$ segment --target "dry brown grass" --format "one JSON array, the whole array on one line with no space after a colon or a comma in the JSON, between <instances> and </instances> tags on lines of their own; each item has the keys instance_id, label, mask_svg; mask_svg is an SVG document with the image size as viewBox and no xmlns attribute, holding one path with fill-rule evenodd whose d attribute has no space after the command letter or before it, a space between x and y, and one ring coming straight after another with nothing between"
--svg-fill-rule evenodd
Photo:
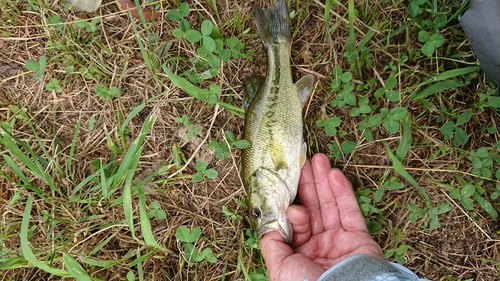
<instances>
[{"instance_id":1,"label":"dry brown grass","mask_svg":"<svg viewBox=\"0 0 500 281\"><path fill-rule=\"evenodd\" d=\"M61 193L54 192L38 178L30 183L51 194L51 199L35 197L30 226L35 235L29 239L32 249L46 264L54 252L54 267L63 267L59 254L68 251L92 276L106 280L123 280L137 256L123 257L135 251L147 252L129 233L121 205L110 205L122 192L116 191L109 200L99 199L96 191L88 195L93 204L68 202L73 188L95 170L94 161L109 163L114 155L121 161L123 154L113 154L106 142L106 133L115 141L120 139L117 129L135 106L161 93L159 98L146 103L146 110L129 123L127 144L137 137L146 116L154 109L159 109L157 121L146 139L136 175L138 181L162 167L174 163L172 147L177 144L188 162L182 176L163 175L145 187L148 202L158 201L167 213L166 220L151 219L153 232L158 242L174 253L156 252L141 263L145 280L236 280L245 278L241 266L252 272L264 266L258 251L245 246L247 223L228 218L221 209L225 205L246 218L246 209L239 202L245 196L238 173L239 151L233 150L231 159L219 161L206 146L211 139L221 140L225 130L241 136L243 119L229 112L194 99L171 84L160 69L157 81L144 62L129 18L118 10L113 2L105 2L96 14L102 21L95 33L88 33L72 24L80 14L67 10L58 2L52 2L38 11L31 10L28 3L6 1L0 14L1 24L0 55L0 120L10 122L16 117L8 105L26 109L28 120L16 119L13 134L41 154L43 145L53 161L47 172L53 176ZM428 193L433 204L450 203L454 209L440 217L440 227L430 231L424 220L409 223L407 206L411 201L422 207L426 206L417 190L407 183L402 190L388 191L376 206L382 213L369 217L381 223L381 229L373 235L385 250L408 245L405 265L423 277L434 280L458 280L453 278L500 281L499 224L478 207L472 211L465 211L459 202L449 197L446 185L461 187L462 181L479 181L472 173L467 151L483 147L495 147L499 134L484 134L484 124L499 124L498 113L487 108L465 125L471 140L463 147L455 147L439 133L441 113L431 111L420 103L404 100L403 104L412 114L412 145L403 163L412 176ZM351 117L347 108L333 108L329 105L335 94L331 92L332 64L341 66L345 72L350 68L344 55L349 37L346 5L334 6L328 26L337 26L329 35L325 30L324 5L319 1L293 2L291 7L298 12L291 22L296 28L292 53L294 79L310 72L317 77L316 90L306 108L306 135L311 153L329 153L328 143L339 139L331 138L315 125L316 120L335 115L342 119L341 128L348 133L344 138L358 143L356 151L334 161L348 176L358 190L367 188L374 191L387 176L397 176L381 140L396 148L400 139L400 133L393 135L381 128L374 130L375 141L369 143L357 128L361 118ZM233 59L223 65L218 76L209 81L221 86L224 101L241 105L242 80L253 72L264 73L266 59L250 17L250 4L217 0L218 14L204 1L188 1L199 13L192 12L188 18L193 26L199 27L203 19L212 19L226 37L237 35L244 43L246 48L255 50L253 61ZM399 89L411 88L440 71L474 64L472 51L455 20L443 33L447 40L447 53L464 55L456 61L415 56L399 70ZM20 253L19 231L27 196L36 194L28 189L22 190L20 202L9 206L9 201L19 188L19 180L4 161L0 159L0 212L2 216L0 236L0 252ZM374 77L380 85L391 73L383 67L401 55L418 53L421 44L416 37L418 30L412 27L371 48L373 68L362 67L362 77L354 77L357 84ZM409 14L399 1L372 1L368 7L363 1L370 23L356 19L357 42L361 41L371 25L377 23L375 36L368 42L370 46L404 24ZM161 62L176 56L190 58L197 54L194 44L171 36L172 23L166 18L167 11L177 6L167 1L156 2L162 19L149 25L151 32L159 34L158 48L154 50ZM478 102L478 92L484 93L487 88L482 74L472 78L468 85L436 95L431 101L459 114ZM211 247L218 259L216 264L204 262L188 268L183 252L184 245L173 235L179 225L202 228L202 237L196 245L200 248ZM60 279L24 262L0 272L1 280L53 280ZM197 159L202 159L219 172L219 178L195 184L190 181ZM36 80L24 66L27 59L38 59L43 54L49 59L43 80ZM92 259L118 262L105 270L81 262L100 243L109 237L113 237L103 248L92 255ZM122 95L109 101L94 94L96 83L120 88ZM186 113L203 134L188 140L186 128L174 120ZM73 158L72 175L63 173L67 164L76 122L82 123ZM80 73L64 71L70 64L93 66L98 70L92 79ZM62 33L48 25L46 17L60 15L65 26ZM44 89L52 76L59 79L63 91L59 93ZM148 45L146 31L137 20L141 40ZM189 67L187 61L178 61L174 67L180 71ZM64 43L64 48L50 49L50 41ZM240 27L233 21L235 12L244 18ZM376 100L378 107L391 107L387 101ZM269 6L271 1L255 1L256 5ZM430 156L443 148L448 148L432 160ZM36 141L30 122L42 141ZM168 53L162 53L167 43L172 45ZM9 154L3 145L1 155ZM92 119L94 129L88 128ZM209 87L205 81L200 87Z\"/></svg>"}]
</instances>

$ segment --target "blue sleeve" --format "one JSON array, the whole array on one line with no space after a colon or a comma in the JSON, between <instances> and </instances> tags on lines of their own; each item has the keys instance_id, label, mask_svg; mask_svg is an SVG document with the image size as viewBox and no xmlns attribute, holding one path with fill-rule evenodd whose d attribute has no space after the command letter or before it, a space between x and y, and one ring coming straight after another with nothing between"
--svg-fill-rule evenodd
<instances>
[{"instance_id":1,"label":"blue sleeve","mask_svg":"<svg viewBox=\"0 0 500 281\"><path fill-rule=\"evenodd\" d=\"M367 281L430 281L427 279L421 279L414 273L400 264L392 263L380 258L362 254L359 254L348 258L335 265L322 274L317 281L344 281L348 280Z\"/></svg>"}]
</instances>

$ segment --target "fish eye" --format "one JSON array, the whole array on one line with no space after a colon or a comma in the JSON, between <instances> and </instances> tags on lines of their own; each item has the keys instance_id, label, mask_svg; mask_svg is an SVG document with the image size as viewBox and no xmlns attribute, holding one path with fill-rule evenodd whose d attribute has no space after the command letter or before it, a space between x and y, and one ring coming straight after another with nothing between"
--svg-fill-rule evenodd
<instances>
[{"instance_id":1,"label":"fish eye","mask_svg":"<svg viewBox=\"0 0 500 281\"><path fill-rule=\"evenodd\" d=\"M255 208L252 208L251 212L252 216L256 219L260 218L261 214L260 210L258 208L254 207Z\"/></svg>"}]
</instances>

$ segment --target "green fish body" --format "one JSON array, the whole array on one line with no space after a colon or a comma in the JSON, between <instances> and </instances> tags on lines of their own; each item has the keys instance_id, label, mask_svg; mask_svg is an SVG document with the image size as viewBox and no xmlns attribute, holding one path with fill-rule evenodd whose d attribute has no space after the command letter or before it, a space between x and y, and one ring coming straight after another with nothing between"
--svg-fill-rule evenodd
<instances>
[{"instance_id":1,"label":"green fish body","mask_svg":"<svg viewBox=\"0 0 500 281\"><path fill-rule=\"evenodd\" d=\"M244 138L249 141L250 146L243 150L242 161L242 178L247 196L247 203L252 216L257 222L257 229L260 236L272 230L278 230L288 244L292 244L293 232L291 226L286 216L286 210L292 203L296 195L301 168L306 158L306 146L303 139L302 108L312 90L314 79L311 75L307 75L294 84L292 80L290 60L291 32L287 6L284 0L278 0L272 9L262 9L258 7L253 7L253 13L259 35L267 52L268 61L267 74L264 80L254 79L246 89L243 106L245 110L245 117Z\"/></svg>"}]
</instances>

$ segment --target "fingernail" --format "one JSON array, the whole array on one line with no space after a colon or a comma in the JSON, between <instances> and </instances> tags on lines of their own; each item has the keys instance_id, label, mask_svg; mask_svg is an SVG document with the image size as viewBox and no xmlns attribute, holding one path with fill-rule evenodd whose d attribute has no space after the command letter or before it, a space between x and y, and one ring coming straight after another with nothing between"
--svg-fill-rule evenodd
<instances>
[{"instance_id":1,"label":"fingernail","mask_svg":"<svg viewBox=\"0 0 500 281\"><path fill-rule=\"evenodd\" d=\"M297 211L303 214L307 214L307 209L305 207L298 205L293 205L289 207L292 208Z\"/></svg>"}]
</instances>

